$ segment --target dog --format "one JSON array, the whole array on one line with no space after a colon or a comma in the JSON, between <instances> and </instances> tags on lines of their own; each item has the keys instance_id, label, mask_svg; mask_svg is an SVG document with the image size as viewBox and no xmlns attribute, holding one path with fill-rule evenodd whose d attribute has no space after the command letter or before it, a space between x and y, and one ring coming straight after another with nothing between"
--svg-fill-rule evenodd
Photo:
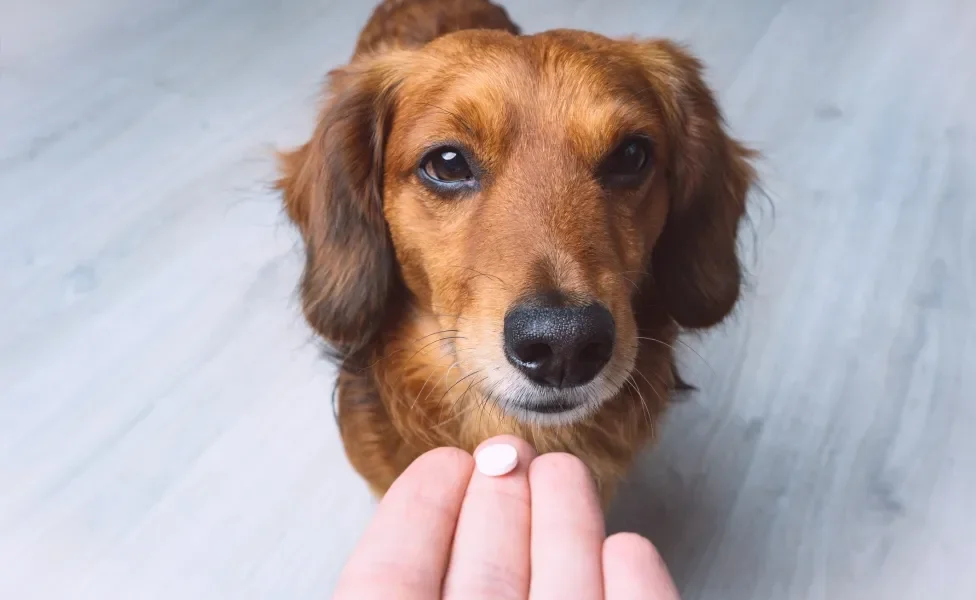
<instances>
[{"instance_id":1,"label":"dog","mask_svg":"<svg viewBox=\"0 0 976 600\"><path fill-rule=\"evenodd\" d=\"M699 60L682 46L668 40L612 39L585 31L559 30L524 36L503 8L487 0L387 0L374 9L348 64L329 72L325 103L309 141L280 155L278 187L287 214L304 241L305 265L299 288L304 317L339 362L336 415L348 460L379 498L414 459L435 446L452 446L471 451L486 438L507 432L524 438L540 452L569 452L590 468L605 507L640 450L652 441L671 394L683 385L675 370L674 344L680 332L710 329L725 320L738 302L742 280L736 240L750 189L756 183L755 152L729 135Z\"/></svg>"}]
</instances>

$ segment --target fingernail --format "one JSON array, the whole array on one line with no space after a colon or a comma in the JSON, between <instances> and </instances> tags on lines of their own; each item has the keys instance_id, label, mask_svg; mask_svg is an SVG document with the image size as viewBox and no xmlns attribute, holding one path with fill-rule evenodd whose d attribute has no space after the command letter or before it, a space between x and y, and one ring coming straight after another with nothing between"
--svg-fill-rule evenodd
<instances>
[{"instance_id":1,"label":"fingernail","mask_svg":"<svg viewBox=\"0 0 976 600\"><path fill-rule=\"evenodd\" d=\"M516 448L509 444L494 444L481 449L476 453L475 460L478 471L485 475L493 477L505 475L514 470L518 463L518 454Z\"/></svg>"}]
</instances>

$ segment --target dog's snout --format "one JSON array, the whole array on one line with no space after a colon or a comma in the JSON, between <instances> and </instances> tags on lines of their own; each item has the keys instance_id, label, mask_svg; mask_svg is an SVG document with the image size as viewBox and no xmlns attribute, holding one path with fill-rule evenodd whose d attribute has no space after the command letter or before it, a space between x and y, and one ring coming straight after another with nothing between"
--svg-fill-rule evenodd
<instances>
[{"instance_id":1,"label":"dog's snout","mask_svg":"<svg viewBox=\"0 0 976 600\"><path fill-rule=\"evenodd\" d=\"M546 387L568 388L582 385L590 381L601 371L611 358L615 339L615 326L612 314L602 304L592 303L582 306L554 305L550 303L530 302L516 306L507 313L504 322L504 344L506 356L510 363L535 382Z\"/></svg>"}]
</instances>

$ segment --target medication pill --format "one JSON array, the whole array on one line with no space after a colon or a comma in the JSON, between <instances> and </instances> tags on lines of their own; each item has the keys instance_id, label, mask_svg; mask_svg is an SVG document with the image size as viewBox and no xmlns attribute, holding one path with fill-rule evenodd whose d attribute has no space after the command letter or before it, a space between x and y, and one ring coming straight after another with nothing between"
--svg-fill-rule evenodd
<instances>
[{"instance_id":1,"label":"medication pill","mask_svg":"<svg viewBox=\"0 0 976 600\"><path fill-rule=\"evenodd\" d=\"M514 470L518 463L518 457L516 448L508 444L496 444L482 448L476 453L475 460L478 471L485 475L493 477L502 476Z\"/></svg>"}]
</instances>

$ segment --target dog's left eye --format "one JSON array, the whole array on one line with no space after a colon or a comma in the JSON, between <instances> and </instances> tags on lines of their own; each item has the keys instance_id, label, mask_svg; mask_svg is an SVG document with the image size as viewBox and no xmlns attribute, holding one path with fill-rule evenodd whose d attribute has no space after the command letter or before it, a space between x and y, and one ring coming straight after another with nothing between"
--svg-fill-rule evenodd
<instances>
[{"instance_id":1,"label":"dog's left eye","mask_svg":"<svg viewBox=\"0 0 976 600\"><path fill-rule=\"evenodd\" d=\"M614 149L604 160L600 168L600 175L606 184L612 186L621 186L637 183L650 163L652 150L650 141L644 137L635 135L627 138Z\"/></svg>"},{"instance_id":2,"label":"dog's left eye","mask_svg":"<svg viewBox=\"0 0 976 600\"><path fill-rule=\"evenodd\" d=\"M421 166L421 173L434 182L445 184L458 184L472 181L474 177L472 170L467 161L458 149L450 147L443 147L434 150L426 155L422 161Z\"/></svg>"}]
</instances>

